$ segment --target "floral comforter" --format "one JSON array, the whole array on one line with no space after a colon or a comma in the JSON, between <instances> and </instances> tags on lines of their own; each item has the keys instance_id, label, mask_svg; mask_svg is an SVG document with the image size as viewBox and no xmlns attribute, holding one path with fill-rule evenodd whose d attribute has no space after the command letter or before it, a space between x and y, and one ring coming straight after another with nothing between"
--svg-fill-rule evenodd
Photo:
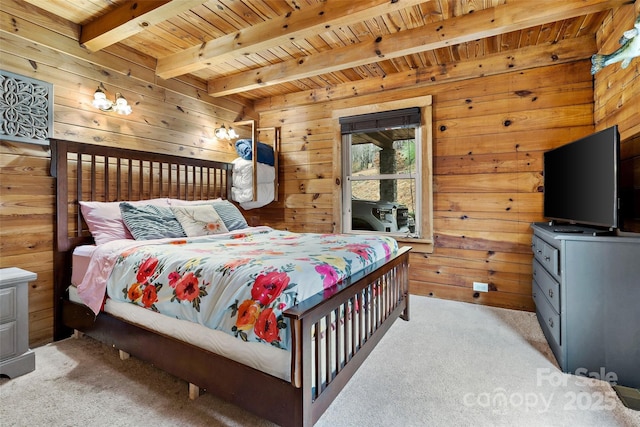
<instances>
[{"instance_id":1,"label":"floral comforter","mask_svg":"<svg viewBox=\"0 0 640 427\"><path fill-rule=\"evenodd\" d=\"M106 249L107 255L96 267L104 274L109 270L106 286L108 297L128 302L177 318L195 322L226 332L246 341L264 342L285 349L289 349L290 333L287 321L282 314L286 309L311 296L332 288L340 280L394 254L398 248L396 240L388 237L327 234L299 234L262 227L255 227L245 230L203 237L124 243ZM83 284L78 288L82 298Z\"/></svg>"}]
</instances>

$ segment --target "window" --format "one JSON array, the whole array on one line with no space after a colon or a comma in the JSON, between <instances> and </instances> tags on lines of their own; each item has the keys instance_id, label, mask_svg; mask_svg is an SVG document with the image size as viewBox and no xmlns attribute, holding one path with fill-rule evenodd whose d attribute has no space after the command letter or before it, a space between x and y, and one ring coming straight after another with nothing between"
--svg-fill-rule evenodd
<instances>
[{"instance_id":1,"label":"window","mask_svg":"<svg viewBox=\"0 0 640 427\"><path fill-rule=\"evenodd\" d=\"M431 252L433 243L432 206L431 147L431 96L378 104L374 106L366 106L334 111L334 117L340 127L340 146L336 153L340 158L340 207L336 214L339 218L342 232L367 233L388 233L401 242L408 242L417 252Z\"/></svg>"},{"instance_id":2,"label":"window","mask_svg":"<svg viewBox=\"0 0 640 427\"><path fill-rule=\"evenodd\" d=\"M421 180L417 173L421 156L420 131L420 108L413 108L340 118L344 154L343 169L343 228L346 232L367 231L389 233L394 235L413 236L420 236L420 201L417 195L421 193Z\"/></svg>"}]
</instances>

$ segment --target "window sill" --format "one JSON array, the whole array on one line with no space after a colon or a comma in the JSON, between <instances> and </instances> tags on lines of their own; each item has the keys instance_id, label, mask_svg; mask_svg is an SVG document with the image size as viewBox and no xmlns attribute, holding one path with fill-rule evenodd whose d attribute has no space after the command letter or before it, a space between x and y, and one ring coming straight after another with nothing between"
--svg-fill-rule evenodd
<instances>
[{"instance_id":1,"label":"window sill","mask_svg":"<svg viewBox=\"0 0 640 427\"><path fill-rule=\"evenodd\" d=\"M409 246L412 247L412 252L417 253L433 253L434 247L433 240L425 239L411 239L395 237L401 247Z\"/></svg>"}]
</instances>

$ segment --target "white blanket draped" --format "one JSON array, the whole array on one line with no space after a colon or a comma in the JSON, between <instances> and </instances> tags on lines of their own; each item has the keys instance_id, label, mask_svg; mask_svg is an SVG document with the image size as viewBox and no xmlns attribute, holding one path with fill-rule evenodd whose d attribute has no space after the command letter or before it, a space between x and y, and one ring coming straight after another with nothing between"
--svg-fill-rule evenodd
<instances>
[{"instance_id":1,"label":"white blanket draped","mask_svg":"<svg viewBox=\"0 0 640 427\"><path fill-rule=\"evenodd\" d=\"M241 207L246 210L262 207L274 200L274 191L275 167L261 163L257 163L257 200L253 201L253 165L252 161L240 158L236 158L233 162L232 199L240 204Z\"/></svg>"}]
</instances>

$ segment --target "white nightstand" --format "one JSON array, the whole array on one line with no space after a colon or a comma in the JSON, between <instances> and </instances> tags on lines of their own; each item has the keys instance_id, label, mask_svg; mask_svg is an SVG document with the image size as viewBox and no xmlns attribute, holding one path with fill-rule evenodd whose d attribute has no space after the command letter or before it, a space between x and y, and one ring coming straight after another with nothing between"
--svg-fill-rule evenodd
<instances>
[{"instance_id":1,"label":"white nightstand","mask_svg":"<svg viewBox=\"0 0 640 427\"><path fill-rule=\"evenodd\" d=\"M0 269L0 374L13 378L35 370L35 354L29 348L28 305L28 282L35 280L37 276L35 273L13 267Z\"/></svg>"}]
</instances>

